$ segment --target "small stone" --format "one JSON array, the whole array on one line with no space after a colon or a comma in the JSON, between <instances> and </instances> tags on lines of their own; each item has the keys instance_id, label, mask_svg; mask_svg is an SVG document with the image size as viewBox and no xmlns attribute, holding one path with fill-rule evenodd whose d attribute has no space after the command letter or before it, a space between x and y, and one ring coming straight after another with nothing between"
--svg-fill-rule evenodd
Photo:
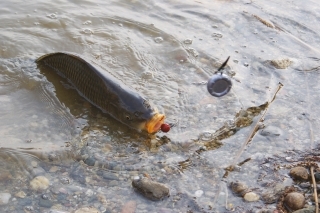
<instances>
[{"instance_id":1,"label":"small stone","mask_svg":"<svg viewBox=\"0 0 320 213\"><path fill-rule=\"evenodd\" d=\"M49 181L46 177L42 176L38 176L36 177L30 182L30 186L32 190L37 191L39 191L47 189L49 186Z\"/></svg>"},{"instance_id":2,"label":"small stone","mask_svg":"<svg viewBox=\"0 0 320 213\"><path fill-rule=\"evenodd\" d=\"M297 167L295 167L291 169L289 175L290 173L290 175L294 180L307 181L309 178L309 174L307 169L303 167L299 166Z\"/></svg>"},{"instance_id":3,"label":"small stone","mask_svg":"<svg viewBox=\"0 0 320 213\"><path fill-rule=\"evenodd\" d=\"M292 211L298 210L303 208L305 204L305 196L300 193L296 192L292 192L288 194L285 197L284 201L284 205L290 209Z\"/></svg>"},{"instance_id":4,"label":"small stone","mask_svg":"<svg viewBox=\"0 0 320 213\"><path fill-rule=\"evenodd\" d=\"M314 213L315 211L315 206L306 206L308 207L292 212L295 213Z\"/></svg>"},{"instance_id":5,"label":"small stone","mask_svg":"<svg viewBox=\"0 0 320 213\"><path fill-rule=\"evenodd\" d=\"M202 196L204 192L201 190L197 190L195 193L196 198L197 197L201 197Z\"/></svg>"},{"instance_id":6,"label":"small stone","mask_svg":"<svg viewBox=\"0 0 320 213\"><path fill-rule=\"evenodd\" d=\"M268 126L264 127L260 132L260 135L267 137L276 137L282 135L283 133L281 129L275 126Z\"/></svg>"},{"instance_id":7,"label":"small stone","mask_svg":"<svg viewBox=\"0 0 320 213\"><path fill-rule=\"evenodd\" d=\"M84 163L87 164L89 166L94 166L96 161L97 160L93 157L90 157L86 159L85 158Z\"/></svg>"},{"instance_id":8,"label":"small stone","mask_svg":"<svg viewBox=\"0 0 320 213\"><path fill-rule=\"evenodd\" d=\"M39 201L39 206L47 208L51 208L53 205L52 201L49 201L51 200L41 198Z\"/></svg>"},{"instance_id":9,"label":"small stone","mask_svg":"<svg viewBox=\"0 0 320 213\"><path fill-rule=\"evenodd\" d=\"M20 191L16 193L15 196L19 198L25 198L26 197L26 193L24 191Z\"/></svg>"},{"instance_id":10,"label":"small stone","mask_svg":"<svg viewBox=\"0 0 320 213\"><path fill-rule=\"evenodd\" d=\"M289 59L280 59L276 60L272 60L270 61L271 65L278 69L285 69L291 65L292 63L293 62Z\"/></svg>"},{"instance_id":11,"label":"small stone","mask_svg":"<svg viewBox=\"0 0 320 213\"><path fill-rule=\"evenodd\" d=\"M314 174L315 178L316 181L320 181L320 172L317 172Z\"/></svg>"},{"instance_id":12,"label":"small stone","mask_svg":"<svg viewBox=\"0 0 320 213\"><path fill-rule=\"evenodd\" d=\"M11 199L11 194L9 193L0 193L0 205L4 205L8 204L10 197Z\"/></svg>"},{"instance_id":13,"label":"small stone","mask_svg":"<svg viewBox=\"0 0 320 213\"><path fill-rule=\"evenodd\" d=\"M58 171L59 169L59 167L58 166L54 166L52 167L51 167L49 171L50 173L54 173Z\"/></svg>"},{"instance_id":14,"label":"small stone","mask_svg":"<svg viewBox=\"0 0 320 213\"><path fill-rule=\"evenodd\" d=\"M38 166L38 162L34 161L33 162L32 160L31 165L33 168L37 168Z\"/></svg>"},{"instance_id":15,"label":"small stone","mask_svg":"<svg viewBox=\"0 0 320 213\"><path fill-rule=\"evenodd\" d=\"M0 181L6 181L12 179L12 176L10 172L6 171L0 171Z\"/></svg>"},{"instance_id":16,"label":"small stone","mask_svg":"<svg viewBox=\"0 0 320 213\"><path fill-rule=\"evenodd\" d=\"M118 181L114 180L113 180L109 182L108 186L111 187L118 186L119 185Z\"/></svg>"},{"instance_id":17,"label":"small stone","mask_svg":"<svg viewBox=\"0 0 320 213\"><path fill-rule=\"evenodd\" d=\"M238 195L243 196L247 193L251 191L250 190L247 185L241 182L237 181L235 182L231 182L230 187L233 192Z\"/></svg>"},{"instance_id":18,"label":"small stone","mask_svg":"<svg viewBox=\"0 0 320 213\"><path fill-rule=\"evenodd\" d=\"M123 207L121 211L121 213L134 213L136 209L136 202L134 201L128 201Z\"/></svg>"},{"instance_id":19,"label":"small stone","mask_svg":"<svg viewBox=\"0 0 320 213\"><path fill-rule=\"evenodd\" d=\"M105 171L104 173L103 171L103 175L102 175L104 179L111 180L119 180L119 178L117 174L110 172Z\"/></svg>"},{"instance_id":20,"label":"small stone","mask_svg":"<svg viewBox=\"0 0 320 213\"><path fill-rule=\"evenodd\" d=\"M97 209L93 207L85 207L81 208L75 211L74 213L99 213L101 212Z\"/></svg>"},{"instance_id":21,"label":"small stone","mask_svg":"<svg viewBox=\"0 0 320 213\"><path fill-rule=\"evenodd\" d=\"M244 199L249 202L253 202L258 201L260 197L256 193L252 192L249 192L244 195Z\"/></svg>"},{"instance_id":22,"label":"small stone","mask_svg":"<svg viewBox=\"0 0 320 213\"><path fill-rule=\"evenodd\" d=\"M132 182L132 186L139 192L146 197L152 200L160 200L164 198L165 197L169 196L169 188L165 185L164 184L153 181L148 178L145 177L141 179L134 179Z\"/></svg>"}]
</instances>

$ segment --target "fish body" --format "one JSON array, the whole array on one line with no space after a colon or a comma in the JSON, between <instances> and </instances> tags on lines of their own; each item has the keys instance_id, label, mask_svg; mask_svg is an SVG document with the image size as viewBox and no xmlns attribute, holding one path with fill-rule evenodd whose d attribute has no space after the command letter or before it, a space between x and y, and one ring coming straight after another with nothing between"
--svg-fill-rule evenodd
<instances>
[{"instance_id":1,"label":"fish body","mask_svg":"<svg viewBox=\"0 0 320 213\"><path fill-rule=\"evenodd\" d=\"M39 66L45 66L50 68L69 81L73 85L80 95L99 108L121 122L137 130L145 130L149 133L156 133L164 122L165 116L157 112L157 110L142 96L137 92L124 84L118 79L113 76L108 72L100 67L89 62L82 57L74 53L60 52L43 55L36 60L36 62Z\"/></svg>"}]
</instances>

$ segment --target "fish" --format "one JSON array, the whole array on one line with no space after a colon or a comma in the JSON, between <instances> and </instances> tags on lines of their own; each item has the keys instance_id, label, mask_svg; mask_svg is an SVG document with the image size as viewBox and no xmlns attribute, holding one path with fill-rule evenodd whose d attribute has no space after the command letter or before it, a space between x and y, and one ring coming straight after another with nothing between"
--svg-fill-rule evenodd
<instances>
[{"instance_id":1,"label":"fish","mask_svg":"<svg viewBox=\"0 0 320 213\"><path fill-rule=\"evenodd\" d=\"M44 55L35 60L39 69L43 67L48 68L64 78L77 90L77 92L89 102L122 123L130 127L139 131L145 131L151 134L158 132L164 122L166 116L158 112L157 108L152 105L145 97L132 88L126 85L121 81L103 68L79 55L75 53L67 52L57 52Z\"/></svg>"}]
</instances>

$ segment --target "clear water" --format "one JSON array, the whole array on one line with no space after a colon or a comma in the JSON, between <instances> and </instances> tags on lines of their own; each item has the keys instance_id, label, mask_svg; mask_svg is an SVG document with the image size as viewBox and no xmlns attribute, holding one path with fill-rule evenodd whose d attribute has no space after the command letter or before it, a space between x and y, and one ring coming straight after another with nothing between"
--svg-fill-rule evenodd
<instances>
[{"instance_id":1,"label":"clear water","mask_svg":"<svg viewBox=\"0 0 320 213\"><path fill-rule=\"evenodd\" d=\"M129 199L136 201L136 212L225 212L227 203L250 209L263 204L259 202L251 205L232 195L227 187L228 183L234 180L244 180L254 187L259 170L258 162L265 158L292 149L304 150L316 147L319 143L319 109L320 25L320 4L316 1L301 2L297 1L161 1L59 1L33 2L13 1L0 3L0 127L0 169L3 174L10 173L11 177L3 179L0 184L0 192L12 194L8 204L0 206L1 212L20 212L28 206L33 206L35 212L46 212L53 209L71 212L83 206L93 205L102 212L120 212ZM158 138L153 138L130 129L89 104L61 79L41 73L34 62L36 58L44 54L58 51L75 52L90 58L152 101L159 111L165 113L168 121L176 124L169 133L158 133ZM250 126L241 128L233 135L222 140L220 146L208 146L206 135L210 135L234 119L238 110L261 105L272 98L279 81L284 85L268 109L264 123L273 133L266 136L258 132L244 150L239 151L253 128L259 116L255 118ZM159 202L150 202L134 192L131 186L131 179L146 172L153 179L168 185L171 191L171 197ZM233 88L229 94L221 98L216 98L209 95L204 84L228 56L232 57L225 72L233 78ZM89 190L95 191L90 200L86 198L76 204L76 200L71 193L68 206L55 197L53 187L64 187L79 186L84 194ZM44 192L32 192L28 183L37 175L46 176L50 181L50 187ZM223 178L224 168L238 163L251 156L251 161L243 165L241 170L229 174L228 178ZM269 62L276 59L289 59L293 62L287 69L277 69ZM52 207L43 207L38 204L39 196L45 193L51 197ZM109 171L119 177L114 183L102 175ZM71 184L61 184L61 175L71 179ZM26 198L18 198L14 195L21 190L26 192ZM165 135L171 140L163 145L159 138ZM99 161L106 169L87 165ZM59 167L58 172L50 172L53 166ZM104 197L108 205L98 199L100 195ZM79 158L85 160L86 164L73 160ZM85 174L85 182L78 179Z\"/></svg>"}]
</instances>

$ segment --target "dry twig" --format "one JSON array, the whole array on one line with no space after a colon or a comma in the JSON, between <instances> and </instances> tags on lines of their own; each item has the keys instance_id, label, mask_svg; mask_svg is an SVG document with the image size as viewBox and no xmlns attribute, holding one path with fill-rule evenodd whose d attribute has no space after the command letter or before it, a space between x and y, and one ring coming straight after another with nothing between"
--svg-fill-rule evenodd
<instances>
[{"instance_id":1,"label":"dry twig","mask_svg":"<svg viewBox=\"0 0 320 213\"><path fill-rule=\"evenodd\" d=\"M312 165L310 169L312 180L314 192L315 203L316 209L316 213L319 213L319 208L318 199L317 190L317 186L315 180L314 173L313 169L314 171L314 167Z\"/></svg>"},{"instance_id":2,"label":"dry twig","mask_svg":"<svg viewBox=\"0 0 320 213\"><path fill-rule=\"evenodd\" d=\"M275 100L276 96L279 91L283 86L284 85L280 82L279 82L278 86L275 92L272 97L267 106L263 112L260 118L256 123L253 128L251 132L236 155L232 163L228 168L231 168L230 172L233 169L236 163L245 149L245 148L250 142L253 138L257 131L259 130L260 126L259 124L262 122L263 122L265 115L271 103ZM223 177L225 178L227 175L228 170Z\"/></svg>"}]
</instances>

